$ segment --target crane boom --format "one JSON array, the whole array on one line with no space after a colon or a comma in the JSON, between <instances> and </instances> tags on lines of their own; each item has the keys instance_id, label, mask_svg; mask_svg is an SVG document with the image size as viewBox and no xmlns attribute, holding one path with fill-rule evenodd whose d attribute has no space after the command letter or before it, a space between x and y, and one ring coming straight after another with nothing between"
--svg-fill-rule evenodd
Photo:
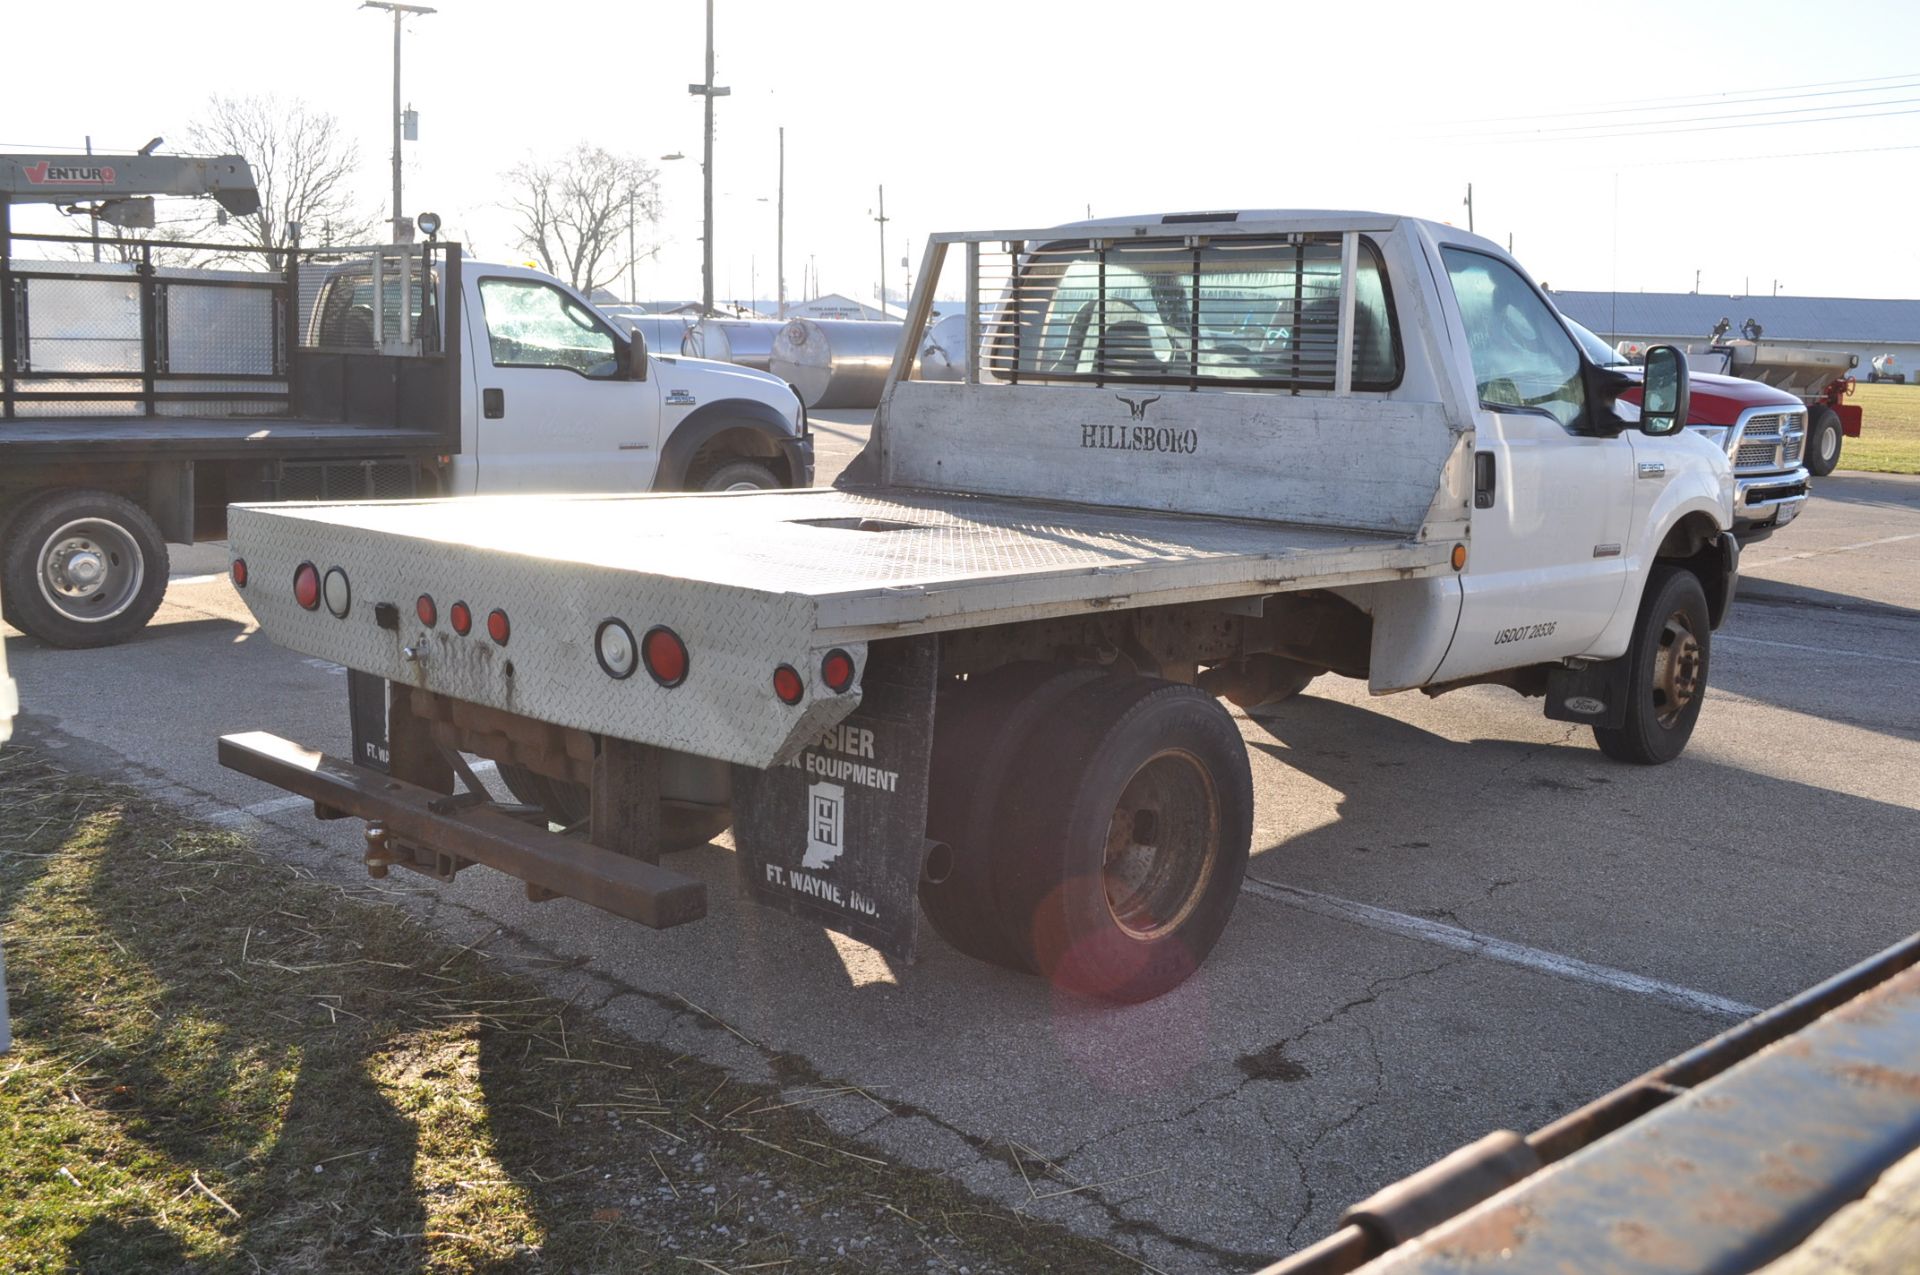
<instances>
[{"instance_id":1,"label":"crane boom","mask_svg":"<svg viewBox=\"0 0 1920 1275\"><path fill-rule=\"evenodd\" d=\"M241 217L258 211L260 204L256 182L247 161L238 156L202 157L145 155L101 156L78 154L0 154L0 203L67 203L156 195L210 196L230 213Z\"/></svg>"}]
</instances>

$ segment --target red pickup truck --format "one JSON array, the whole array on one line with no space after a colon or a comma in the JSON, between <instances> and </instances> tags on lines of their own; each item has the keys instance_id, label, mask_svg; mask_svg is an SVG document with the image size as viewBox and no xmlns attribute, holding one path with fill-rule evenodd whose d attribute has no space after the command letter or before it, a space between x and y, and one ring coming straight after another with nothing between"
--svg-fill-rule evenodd
<instances>
[{"instance_id":1,"label":"red pickup truck","mask_svg":"<svg viewBox=\"0 0 1920 1275\"><path fill-rule=\"evenodd\" d=\"M1744 546L1766 538L1798 516L1808 496L1810 474L1804 463L1808 417L1806 402L1793 394L1752 379L1693 371L1688 428L1725 448L1735 470L1734 535ZM1596 364L1636 376L1640 368L1581 325L1568 319L1566 325Z\"/></svg>"}]
</instances>

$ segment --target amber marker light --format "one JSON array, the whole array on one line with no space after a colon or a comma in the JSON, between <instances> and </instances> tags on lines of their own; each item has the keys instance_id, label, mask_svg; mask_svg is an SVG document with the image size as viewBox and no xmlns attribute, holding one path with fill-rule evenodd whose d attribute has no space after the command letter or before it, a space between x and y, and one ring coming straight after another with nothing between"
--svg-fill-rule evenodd
<instances>
[{"instance_id":1,"label":"amber marker light","mask_svg":"<svg viewBox=\"0 0 1920 1275\"><path fill-rule=\"evenodd\" d=\"M1457 543L1453 548L1451 556L1451 564L1454 570L1458 571L1463 569L1467 560L1467 547L1463 544Z\"/></svg>"}]
</instances>

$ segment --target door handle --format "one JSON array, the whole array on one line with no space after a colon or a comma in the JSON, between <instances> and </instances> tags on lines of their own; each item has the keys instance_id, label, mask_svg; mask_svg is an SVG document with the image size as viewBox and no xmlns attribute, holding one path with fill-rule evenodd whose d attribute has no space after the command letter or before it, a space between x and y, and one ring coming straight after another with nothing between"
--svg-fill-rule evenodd
<instances>
[{"instance_id":1,"label":"door handle","mask_svg":"<svg viewBox=\"0 0 1920 1275\"><path fill-rule=\"evenodd\" d=\"M1474 489L1474 507L1478 509L1492 509L1495 504L1496 482L1496 458L1493 452L1482 451L1475 454L1474 461L1475 482Z\"/></svg>"},{"instance_id":2,"label":"door handle","mask_svg":"<svg viewBox=\"0 0 1920 1275\"><path fill-rule=\"evenodd\" d=\"M504 417L504 390L500 388L484 388L482 397L483 419L500 419Z\"/></svg>"}]
</instances>

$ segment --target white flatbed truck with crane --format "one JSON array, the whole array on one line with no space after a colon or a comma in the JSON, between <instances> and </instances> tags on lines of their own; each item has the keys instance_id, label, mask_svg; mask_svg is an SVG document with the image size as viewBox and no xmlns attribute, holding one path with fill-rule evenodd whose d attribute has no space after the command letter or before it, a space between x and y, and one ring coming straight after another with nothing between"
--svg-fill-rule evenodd
<instances>
[{"instance_id":1,"label":"white flatbed truck with crane","mask_svg":"<svg viewBox=\"0 0 1920 1275\"><path fill-rule=\"evenodd\" d=\"M75 205L151 225L151 194L211 196L237 216L258 209L252 174L241 157L0 155L0 565L7 619L38 640L65 647L111 646L136 634L159 608L168 573L168 544L221 539L230 502L485 493L758 489L811 484L812 438L799 396L776 376L712 362L649 353L644 338L605 317L576 289L535 269L467 260L458 244L436 240L437 220L422 214L423 243L319 250L293 243L275 250L141 238L91 238L14 231L14 203ZM251 269L178 265L212 255ZM63 259L92 245L107 261Z\"/></svg>"},{"instance_id":2,"label":"white flatbed truck with crane","mask_svg":"<svg viewBox=\"0 0 1920 1275\"><path fill-rule=\"evenodd\" d=\"M1655 764L1680 753L1702 708L1713 639L1736 584L1731 471L1724 451L1686 434L1686 364L1672 346L1649 353L1642 409L1617 400L1630 381L1591 363L1522 268L1490 241L1433 222L1369 213L1245 212L1139 217L1034 230L935 235L868 446L832 491L234 507L228 512L236 580L268 638L352 669L353 757L331 758L261 731L222 738L222 762L314 800L317 815L366 819L369 869L412 868L442 878L481 863L521 876L534 899L566 895L656 927L702 916L706 885L660 860L731 825L742 887L756 900L910 960L920 913L960 950L1097 997L1130 1002L1166 992L1198 967L1228 922L1250 850L1253 790L1241 734L1220 698L1250 707L1284 699L1324 671L1365 679L1375 693L1498 684L1545 698L1549 717L1588 724L1610 757ZM921 381L913 371L937 287L962 290L973 328L965 380ZM496 801L472 775L469 755L496 759L522 802Z\"/></svg>"}]
</instances>

